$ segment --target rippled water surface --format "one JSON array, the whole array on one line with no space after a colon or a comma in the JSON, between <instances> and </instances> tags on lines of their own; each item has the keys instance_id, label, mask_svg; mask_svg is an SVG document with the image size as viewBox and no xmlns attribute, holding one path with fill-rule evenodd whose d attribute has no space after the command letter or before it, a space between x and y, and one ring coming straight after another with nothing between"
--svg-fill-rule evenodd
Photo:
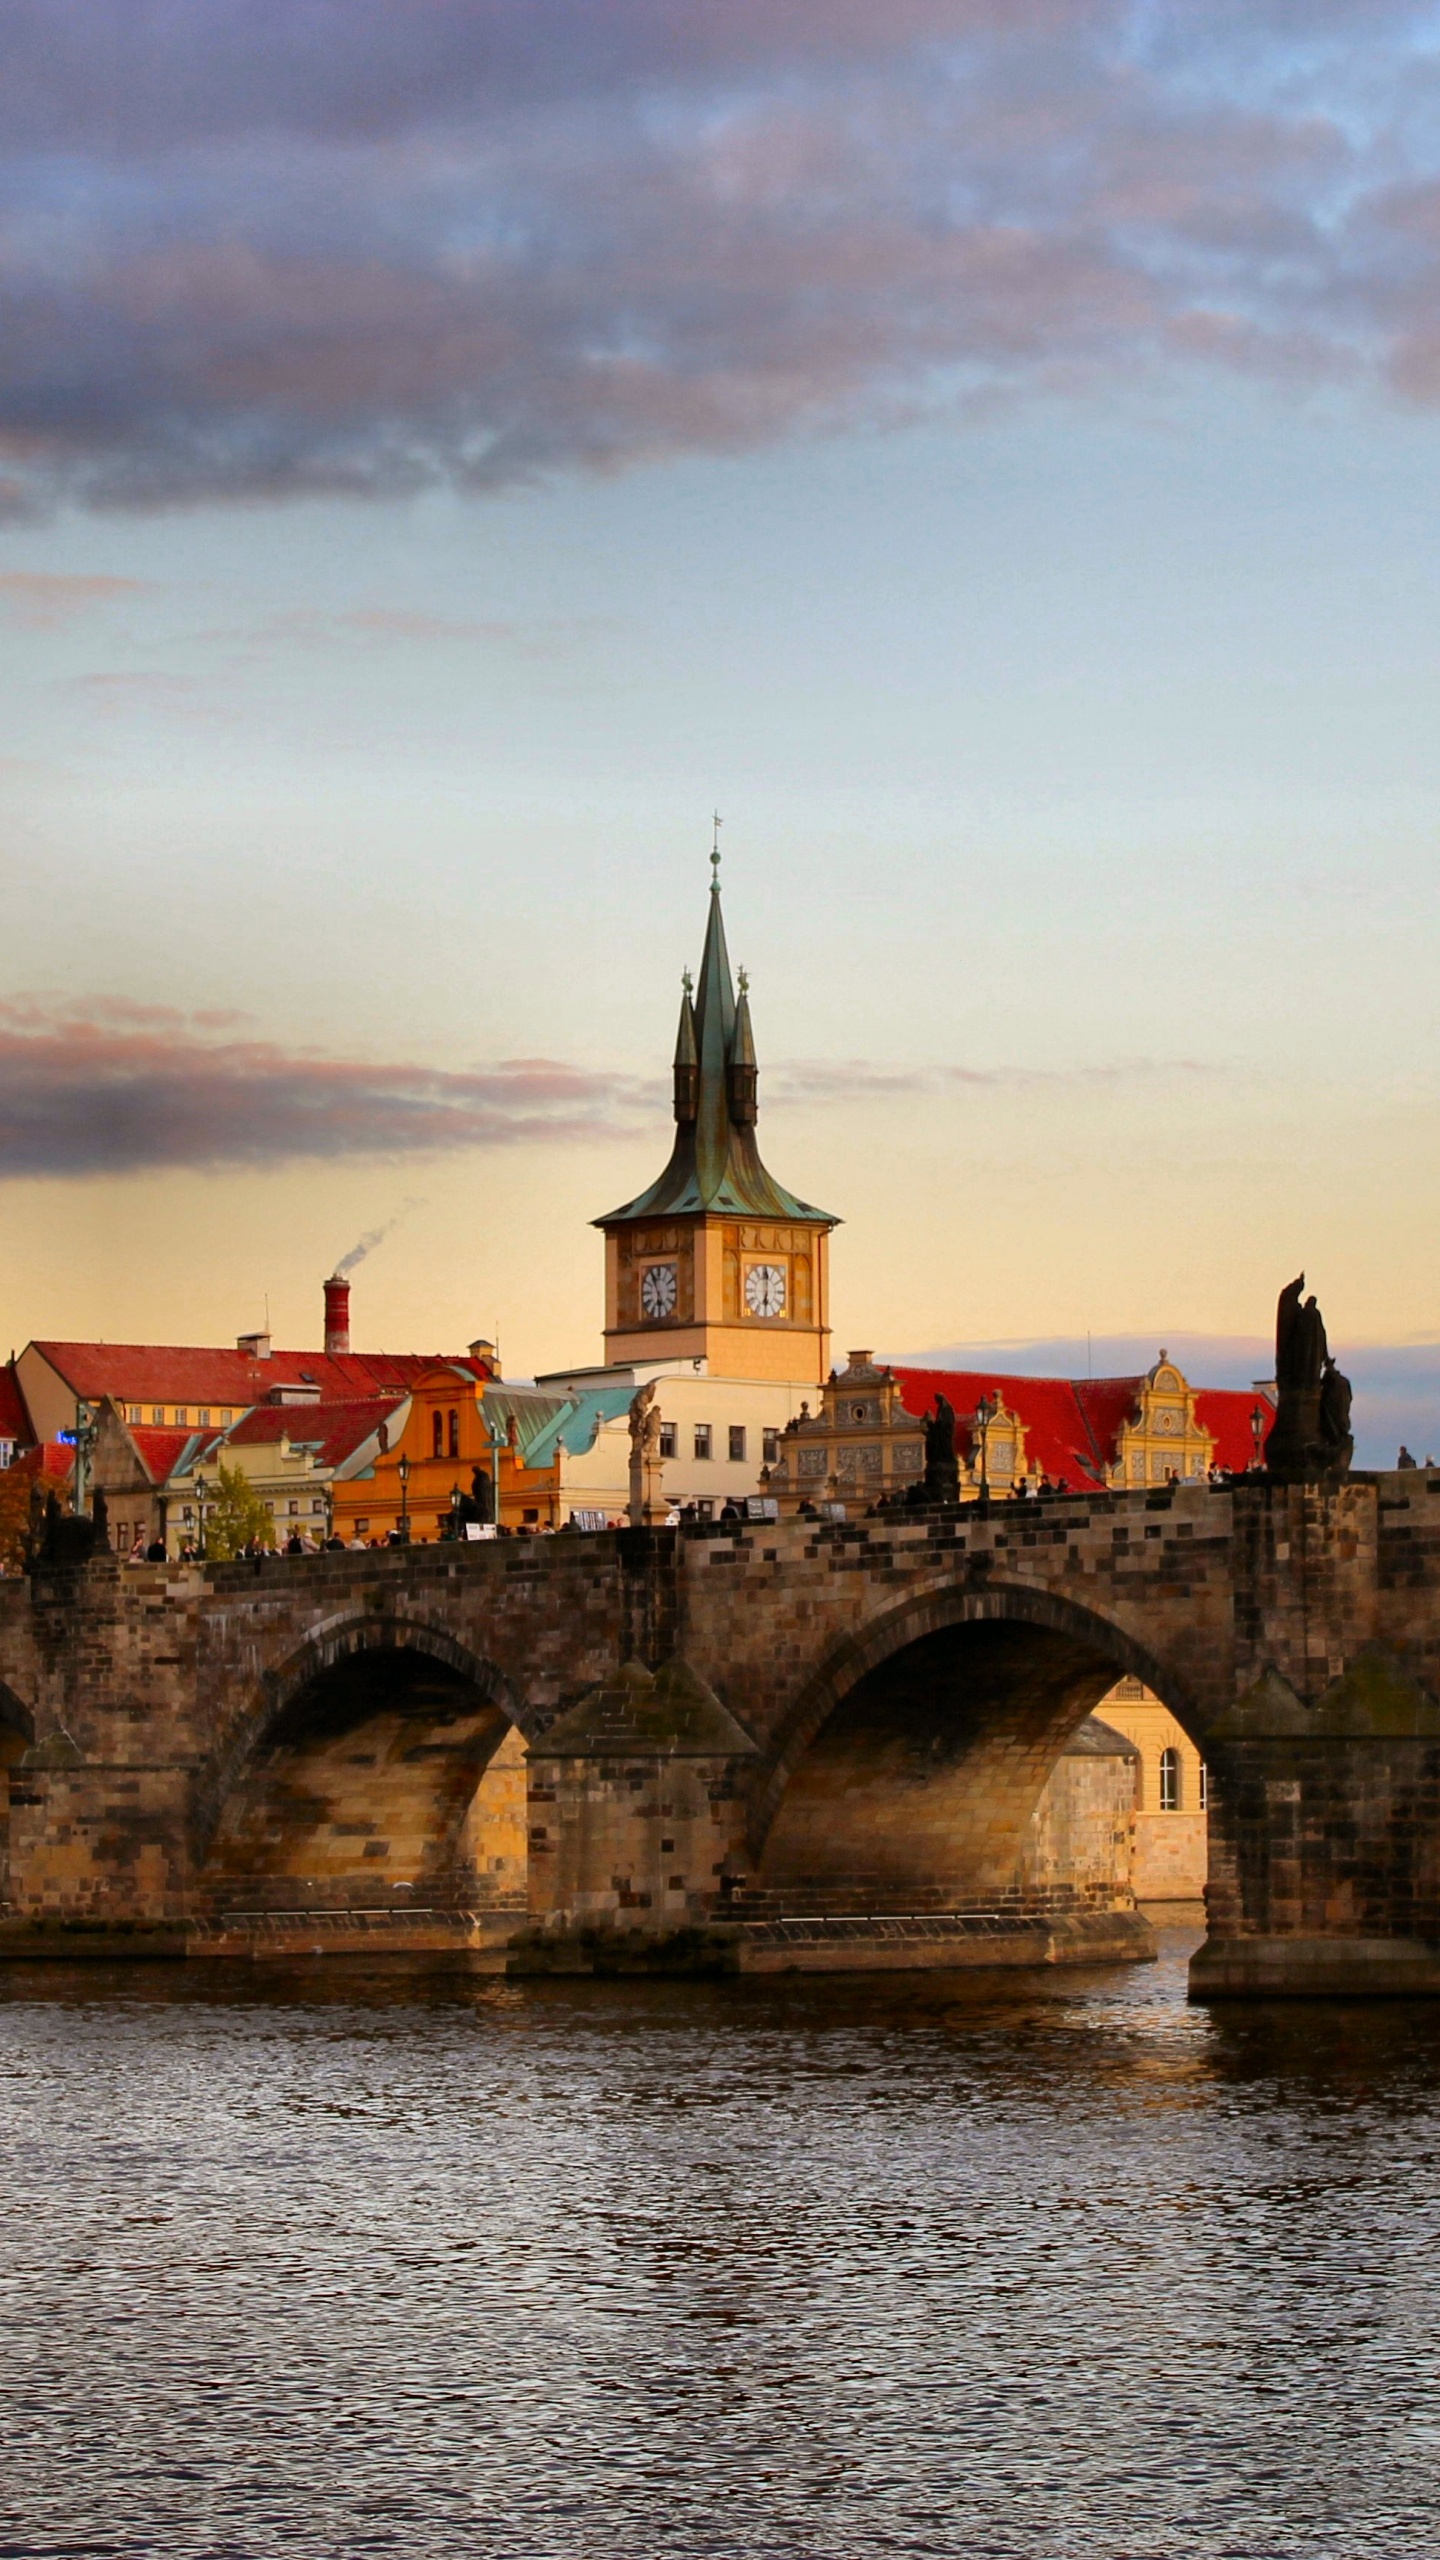
<instances>
[{"instance_id":1,"label":"rippled water surface","mask_svg":"<svg viewBox=\"0 0 1440 2560\"><path fill-rule=\"evenodd\" d=\"M1433 2555L1440 2551L1440 2016L1427 2005L1186 2008L1181 1937L1158 1966L1065 1975L672 1985L507 1984L38 1967L0 1979L4 2210L0 2554L624 2555L823 2560L851 2554L1119 2555Z\"/></svg>"}]
</instances>

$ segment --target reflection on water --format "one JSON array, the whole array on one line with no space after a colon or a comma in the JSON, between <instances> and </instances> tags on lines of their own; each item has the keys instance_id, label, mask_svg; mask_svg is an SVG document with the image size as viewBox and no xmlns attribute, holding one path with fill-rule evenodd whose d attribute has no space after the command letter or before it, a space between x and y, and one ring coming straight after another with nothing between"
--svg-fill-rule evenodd
<instances>
[{"instance_id":1,"label":"reflection on water","mask_svg":"<svg viewBox=\"0 0 1440 2560\"><path fill-rule=\"evenodd\" d=\"M1440 2548L1440 2341L1433 2283L1440 2232L1440 2004L1186 2009L1181 1936L1157 1966L1064 1976L625 1985L475 1983L40 1967L0 1978L0 2108L5 2156L0 2554L422 2555L840 2560L853 2553L1113 2560L1430 2555Z\"/></svg>"}]
</instances>

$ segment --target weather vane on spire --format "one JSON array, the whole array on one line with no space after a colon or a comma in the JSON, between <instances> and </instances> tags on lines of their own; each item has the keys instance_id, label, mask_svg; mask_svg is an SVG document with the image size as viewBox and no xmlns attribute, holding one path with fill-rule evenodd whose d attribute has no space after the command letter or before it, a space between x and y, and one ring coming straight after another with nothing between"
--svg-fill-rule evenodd
<instances>
[{"instance_id":1,"label":"weather vane on spire","mask_svg":"<svg viewBox=\"0 0 1440 2560\"><path fill-rule=\"evenodd\" d=\"M720 856L719 832L723 822L718 810L713 813L713 829L712 850L710 858L712 866L712 886L718 886Z\"/></svg>"}]
</instances>

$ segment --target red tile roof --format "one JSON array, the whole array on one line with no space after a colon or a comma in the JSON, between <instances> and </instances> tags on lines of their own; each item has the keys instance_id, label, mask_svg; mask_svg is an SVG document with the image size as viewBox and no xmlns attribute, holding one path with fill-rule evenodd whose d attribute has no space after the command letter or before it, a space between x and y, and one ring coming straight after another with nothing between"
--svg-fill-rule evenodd
<instances>
[{"instance_id":1,"label":"red tile roof","mask_svg":"<svg viewBox=\"0 0 1440 2560\"><path fill-rule=\"evenodd\" d=\"M19 1383L12 1365L7 1364L0 1368L0 1436L25 1447L34 1443L34 1433Z\"/></svg>"},{"instance_id":2,"label":"red tile roof","mask_svg":"<svg viewBox=\"0 0 1440 2560\"><path fill-rule=\"evenodd\" d=\"M223 1435L211 1430L194 1431L182 1428L153 1426L128 1426L128 1434L152 1483L163 1484L174 1473L188 1452L193 1453L193 1461L213 1460Z\"/></svg>"},{"instance_id":3,"label":"red tile roof","mask_svg":"<svg viewBox=\"0 0 1440 2560\"><path fill-rule=\"evenodd\" d=\"M905 1408L918 1417L932 1411L936 1395L944 1393L956 1410L956 1446L967 1460L973 1455L976 1439L969 1423L982 1394L1002 1401L1025 1425L1027 1460L1031 1468L1077 1487L1103 1483L1118 1454L1121 1429L1137 1414L1144 1375L1097 1380L1045 1379L1007 1374L894 1367ZM1253 1462L1253 1441L1249 1416L1256 1402L1254 1391L1196 1390L1196 1420L1215 1441L1214 1462L1225 1469L1243 1470Z\"/></svg>"},{"instance_id":4,"label":"red tile roof","mask_svg":"<svg viewBox=\"0 0 1440 2560\"><path fill-rule=\"evenodd\" d=\"M312 1351L273 1351L264 1360L234 1349L37 1340L33 1346L79 1396L93 1401L108 1393L119 1403L180 1403L241 1408L257 1403L280 1385L318 1384L323 1402L343 1402L408 1389L419 1377L445 1362L479 1379L487 1374L484 1365L466 1356L374 1353L333 1355Z\"/></svg>"},{"instance_id":5,"label":"red tile roof","mask_svg":"<svg viewBox=\"0 0 1440 2560\"><path fill-rule=\"evenodd\" d=\"M1264 1417L1264 1430L1267 1434L1275 1415L1273 1403L1255 1390L1246 1393L1203 1389L1196 1392L1196 1419L1216 1440L1216 1465L1241 1473L1255 1462L1255 1449L1251 1415L1258 1405Z\"/></svg>"},{"instance_id":6,"label":"red tile roof","mask_svg":"<svg viewBox=\"0 0 1440 2560\"><path fill-rule=\"evenodd\" d=\"M253 1446L276 1445L286 1437L292 1445L312 1447L317 1465L324 1467L339 1465L401 1407L405 1398L391 1395L337 1404L256 1407L224 1437L223 1446Z\"/></svg>"},{"instance_id":7,"label":"red tile roof","mask_svg":"<svg viewBox=\"0 0 1440 2560\"><path fill-rule=\"evenodd\" d=\"M32 1446L16 1457L12 1465L16 1470L60 1483L67 1481L73 1472L74 1449L63 1443L52 1441Z\"/></svg>"}]
</instances>

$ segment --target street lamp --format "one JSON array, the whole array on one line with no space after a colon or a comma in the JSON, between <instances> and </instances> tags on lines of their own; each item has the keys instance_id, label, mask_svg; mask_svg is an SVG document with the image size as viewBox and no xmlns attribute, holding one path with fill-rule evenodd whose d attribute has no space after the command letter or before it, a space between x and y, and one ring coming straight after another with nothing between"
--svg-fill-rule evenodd
<instances>
[{"instance_id":1,"label":"street lamp","mask_svg":"<svg viewBox=\"0 0 1440 2560\"><path fill-rule=\"evenodd\" d=\"M1263 1442L1265 1430L1266 1416L1263 1408L1257 1403L1252 1409L1250 1420L1254 1453L1253 1462L1254 1466L1258 1471L1263 1465Z\"/></svg>"},{"instance_id":2,"label":"street lamp","mask_svg":"<svg viewBox=\"0 0 1440 2560\"><path fill-rule=\"evenodd\" d=\"M980 1468L979 1501L982 1507L988 1507L987 1446L989 1428L998 1408L995 1401L983 1393L975 1408L973 1419L979 1433L980 1447Z\"/></svg>"},{"instance_id":3,"label":"street lamp","mask_svg":"<svg viewBox=\"0 0 1440 2560\"><path fill-rule=\"evenodd\" d=\"M408 1455L402 1454L398 1462L397 1470L401 1487L401 1510L398 1535L401 1545L409 1544L408 1485L412 1463Z\"/></svg>"},{"instance_id":4,"label":"street lamp","mask_svg":"<svg viewBox=\"0 0 1440 2560\"><path fill-rule=\"evenodd\" d=\"M451 1541L459 1544L461 1536L461 1512L465 1497L461 1486L458 1481L453 1484L450 1498L451 1512Z\"/></svg>"},{"instance_id":5,"label":"street lamp","mask_svg":"<svg viewBox=\"0 0 1440 2560\"><path fill-rule=\"evenodd\" d=\"M197 1474L195 1480L198 1526L197 1555L200 1561L206 1560L207 1553L205 1523L205 1503L210 1489L203 1475Z\"/></svg>"}]
</instances>

